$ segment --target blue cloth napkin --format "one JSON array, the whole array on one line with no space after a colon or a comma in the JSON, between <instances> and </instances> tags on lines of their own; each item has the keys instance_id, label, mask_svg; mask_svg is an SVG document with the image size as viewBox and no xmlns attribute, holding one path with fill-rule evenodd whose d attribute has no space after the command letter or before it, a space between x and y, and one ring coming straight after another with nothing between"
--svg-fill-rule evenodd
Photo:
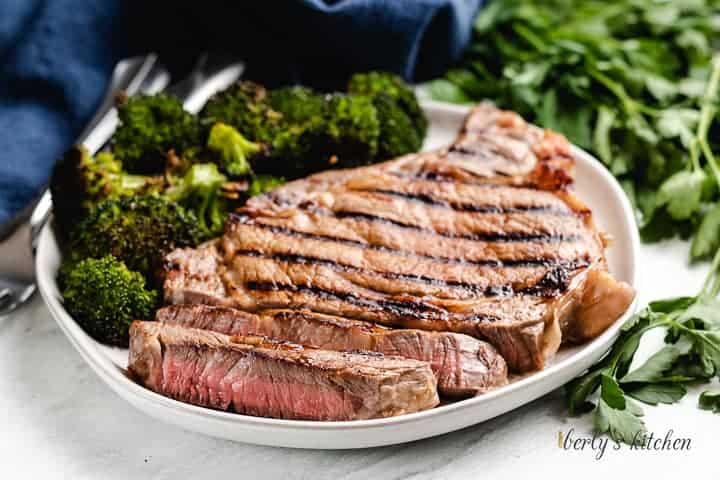
<instances>
[{"instance_id":1,"label":"blue cloth napkin","mask_svg":"<svg viewBox=\"0 0 720 480\"><path fill-rule=\"evenodd\" d=\"M248 62L248 77L272 86L290 83L303 83L326 89L341 88L351 72L372 69L389 69L414 82L438 75L459 57L471 34L472 19L483 0L317 0L224 2L220 0L187 1L69 0L1 0L0 5L0 230L34 199L46 183L54 160L71 145L100 102L115 63L123 57L157 50L176 74L188 68L201 50L230 50Z\"/></svg>"}]
</instances>

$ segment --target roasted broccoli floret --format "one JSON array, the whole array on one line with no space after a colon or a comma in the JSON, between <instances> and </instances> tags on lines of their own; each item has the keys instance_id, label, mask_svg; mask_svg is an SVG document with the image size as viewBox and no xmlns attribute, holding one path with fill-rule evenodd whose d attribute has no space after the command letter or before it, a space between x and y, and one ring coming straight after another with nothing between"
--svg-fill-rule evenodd
<instances>
[{"instance_id":1,"label":"roasted broccoli floret","mask_svg":"<svg viewBox=\"0 0 720 480\"><path fill-rule=\"evenodd\" d=\"M247 193L249 197L252 197L267 192L284 183L284 178L276 177L269 175L255 175L251 181Z\"/></svg>"},{"instance_id":2,"label":"roasted broccoli floret","mask_svg":"<svg viewBox=\"0 0 720 480\"><path fill-rule=\"evenodd\" d=\"M274 171L281 172L283 168L292 163L307 152L306 141L307 122L290 122L288 118L297 118L302 106L291 106L296 99L289 88L284 94L275 95L275 103L287 110L289 115L285 116L280 112L272 107L267 90L263 87L254 83L245 81L215 95L207 104L200 114L202 124L209 128L219 122L233 127L250 141L262 144L262 149L249 159L253 168L258 168L262 171ZM279 163L274 161L280 159Z\"/></svg>"},{"instance_id":3,"label":"roasted broccoli floret","mask_svg":"<svg viewBox=\"0 0 720 480\"><path fill-rule=\"evenodd\" d=\"M93 158L84 147L73 147L65 153L53 168L50 183L55 221L61 235L67 234L68 226L74 225L98 203L106 199L124 197L162 190L165 181L162 176L141 176L128 174L123 171L121 163L109 153L100 153Z\"/></svg>"},{"instance_id":4,"label":"roasted broccoli floret","mask_svg":"<svg viewBox=\"0 0 720 480\"><path fill-rule=\"evenodd\" d=\"M267 101L267 92L264 87L249 81L237 82L231 87L213 96L204 107L200 114L201 123L208 129L219 122L225 123L234 127L251 141L269 144L274 137L284 126L281 114L273 109Z\"/></svg>"},{"instance_id":5,"label":"roasted broccoli floret","mask_svg":"<svg viewBox=\"0 0 720 480\"><path fill-rule=\"evenodd\" d=\"M269 142L269 158L255 158L252 169L258 173L291 178L297 178L329 168L343 168L372 163L378 149L379 123L376 110L370 98L339 93L322 96L322 109L319 115L312 115L306 122L290 123Z\"/></svg>"},{"instance_id":6,"label":"roasted broccoli floret","mask_svg":"<svg viewBox=\"0 0 720 480\"><path fill-rule=\"evenodd\" d=\"M380 126L378 157L382 159L388 159L419 150L421 146L427 130L427 120L412 89L398 76L385 72L370 72L354 75L350 81L348 89L351 93L367 96L371 98L376 109Z\"/></svg>"},{"instance_id":7,"label":"roasted broccoli floret","mask_svg":"<svg viewBox=\"0 0 720 480\"><path fill-rule=\"evenodd\" d=\"M303 124L320 121L322 116L325 103L325 96L321 94L317 93L306 87L298 86L288 86L269 91L267 102L272 109L282 115L282 120L287 124Z\"/></svg>"},{"instance_id":8,"label":"roasted broccoli floret","mask_svg":"<svg viewBox=\"0 0 720 480\"><path fill-rule=\"evenodd\" d=\"M210 129L218 123L232 126L248 140L262 145L261 149L249 159L252 169L279 171L285 166L285 162L280 162L276 165L273 159L290 155L289 163L298 155L298 151L296 138L302 135L304 129L288 125L281 113L273 109L268 101L268 93L264 87L249 81L244 81L236 84L230 88L217 94L210 99L200 114L201 122L206 128Z\"/></svg>"},{"instance_id":9,"label":"roasted broccoli floret","mask_svg":"<svg viewBox=\"0 0 720 480\"><path fill-rule=\"evenodd\" d=\"M218 163L223 170L234 176L241 176L250 174L252 171L248 158L261 152L261 146L248 140L233 127L218 121L211 129L208 136L207 147L213 152L215 152L218 158Z\"/></svg>"},{"instance_id":10,"label":"roasted broccoli floret","mask_svg":"<svg viewBox=\"0 0 720 480\"><path fill-rule=\"evenodd\" d=\"M406 112L415 128L419 137L423 140L427 132L428 122L412 88L407 84L398 76L388 72L374 71L356 74L351 77L347 91L351 93L374 97L380 94L384 94L390 96Z\"/></svg>"},{"instance_id":11,"label":"roasted broccoli floret","mask_svg":"<svg viewBox=\"0 0 720 480\"><path fill-rule=\"evenodd\" d=\"M63 265L58 280L66 309L87 333L100 342L117 346L128 346L128 329L132 321L138 319L151 319L158 304L158 292L147 288L143 276L128 269L126 265L111 255L107 255L100 258L90 258Z\"/></svg>"},{"instance_id":12,"label":"roasted broccoli floret","mask_svg":"<svg viewBox=\"0 0 720 480\"><path fill-rule=\"evenodd\" d=\"M182 206L163 197L150 195L137 197L108 200L99 204L90 214L71 231L67 250L73 258L99 258L109 254L122 261L132 270L139 272L154 285L165 254L178 247L195 246L208 237L208 232L204 230L195 214Z\"/></svg>"},{"instance_id":13,"label":"roasted broccoli floret","mask_svg":"<svg viewBox=\"0 0 720 480\"><path fill-rule=\"evenodd\" d=\"M120 124L112 138L112 151L121 162L125 170L132 173L159 174L165 170L167 153L172 149L182 158L202 145L203 132L197 117L184 110L182 104L177 98L163 94L155 95L139 95L128 98L117 107Z\"/></svg>"},{"instance_id":14,"label":"roasted broccoli floret","mask_svg":"<svg viewBox=\"0 0 720 480\"><path fill-rule=\"evenodd\" d=\"M391 159L409 153L418 151L422 146L423 138L415 128L410 118L402 108L389 96L385 94L379 94L373 98L373 105L375 106L380 126L380 130L378 150L378 157L381 159Z\"/></svg>"},{"instance_id":15,"label":"roasted broccoli floret","mask_svg":"<svg viewBox=\"0 0 720 480\"><path fill-rule=\"evenodd\" d=\"M333 166L350 166L372 162L378 148L379 123L371 99L361 96L339 94L327 95L317 94L308 89L300 87L288 87L269 92L257 85L249 82L243 82L219 94L210 100L201 114L201 122L206 126L221 122L232 126L250 141L262 144L263 148L249 158L253 172L295 178Z\"/></svg>"},{"instance_id":16,"label":"roasted broccoli floret","mask_svg":"<svg viewBox=\"0 0 720 480\"><path fill-rule=\"evenodd\" d=\"M209 237L222 233L227 212L233 207L233 198L238 199L237 186L220 173L217 166L211 163L196 163L177 171L170 169L164 175L146 176L128 174L122 171L120 163L109 153L101 153L92 158L84 148L74 148L56 164L50 183L54 208L56 230L62 239L66 239L71 228L90 213L95 206L106 200L153 194L181 204L196 215L199 228Z\"/></svg>"},{"instance_id":17,"label":"roasted broccoli floret","mask_svg":"<svg viewBox=\"0 0 720 480\"><path fill-rule=\"evenodd\" d=\"M205 164L193 164L182 177L171 179L171 184L163 194L172 201L178 202L197 217L199 225L204 237L212 237L222 233L227 215L230 208L229 202L223 194L227 187L226 178L218 169L217 165L210 163Z\"/></svg>"},{"instance_id":18,"label":"roasted broccoli floret","mask_svg":"<svg viewBox=\"0 0 720 480\"><path fill-rule=\"evenodd\" d=\"M331 166L342 167L349 167L357 165L371 163L378 150L378 141L380 126L376 110L371 99L360 95L347 95L338 93L327 97L323 115L323 121L320 132L316 132L321 139L319 154L324 156L325 163L321 168L327 168Z\"/></svg>"}]
</instances>

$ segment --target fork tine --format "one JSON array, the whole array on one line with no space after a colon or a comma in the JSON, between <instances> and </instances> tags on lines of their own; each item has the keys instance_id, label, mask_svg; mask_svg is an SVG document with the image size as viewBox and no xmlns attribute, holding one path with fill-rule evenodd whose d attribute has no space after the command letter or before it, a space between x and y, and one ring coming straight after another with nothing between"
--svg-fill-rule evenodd
<instances>
[{"instance_id":1,"label":"fork tine","mask_svg":"<svg viewBox=\"0 0 720 480\"><path fill-rule=\"evenodd\" d=\"M4 307L8 304L12 297L12 290L9 288L3 288L1 289L0 290L0 312L2 311Z\"/></svg>"},{"instance_id":2,"label":"fork tine","mask_svg":"<svg viewBox=\"0 0 720 480\"><path fill-rule=\"evenodd\" d=\"M0 302L2 302L6 301L6 299L10 297L12 293L11 289L7 288L2 288L4 289L0 290Z\"/></svg>"},{"instance_id":3,"label":"fork tine","mask_svg":"<svg viewBox=\"0 0 720 480\"><path fill-rule=\"evenodd\" d=\"M36 285L33 283L15 287L5 287L0 290L0 317L8 315L26 303L32 297L36 290Z\"/></svg>"}]
</instances>

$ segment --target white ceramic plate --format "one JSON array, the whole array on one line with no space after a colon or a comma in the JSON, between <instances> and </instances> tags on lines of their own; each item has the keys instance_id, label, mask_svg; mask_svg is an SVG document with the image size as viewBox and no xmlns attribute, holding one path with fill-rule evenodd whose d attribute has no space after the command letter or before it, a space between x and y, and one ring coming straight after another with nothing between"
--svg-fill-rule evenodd
<instances>
[{"instance_id":1,"label":"white ceramic plate","mask_svg":"<svg viewBox=\"0 0 720 480\"><path fill-rule=\"evenodd\" d=\"M144 388L126 377L127 350L107 347L93 340L79 327L63 308L55 280L60 254L52 231L47 225L41 235L37 252L36 269L39 289L54 318L69 339L91 368L118 394L139 409L156 418L204 434L244 442L275 446L324 449L359 448L394 444L416 440L449 432L477 424L523 405L561 386L588 368L607 351L622 324L634 309L634 305L603 334L591 342L578 347L563 348L544 370L514 380L506 386L481 396L444 405L431 410L385 419L342 422L320 422L271 419L210 410L169 399ZM638 254L639 242L631 206L617 182L595 158L576 149L577 163L576 191L592 207L597 225L614 237L613 246L608 253L610 271L619 279L635 285L635 264ZM433 148L447 144L455 137L466 112L467 108L428 101L423 103L430 120L430 130L425 148Z\"/></svg>"}]
</instances>

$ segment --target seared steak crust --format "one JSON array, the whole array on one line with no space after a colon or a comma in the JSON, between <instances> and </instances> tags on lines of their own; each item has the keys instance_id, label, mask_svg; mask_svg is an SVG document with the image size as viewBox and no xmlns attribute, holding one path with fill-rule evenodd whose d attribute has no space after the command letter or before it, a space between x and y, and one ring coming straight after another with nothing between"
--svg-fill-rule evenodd
<instances>
[{"instance_id":1,"label":"seared steak crust","mask_svg":"<svg viewBox=\"0 0 720 480\"><path fill-rule=\"evenodd\" d=\"M231 308L196 305L174 305L157 310L156 320L163 323L210 330L231 335L245 335L254 334L330 350L366 350L428 362L437 378L439 392L449 396L464 396L477 394L505 384L507 380L507 367L505 361L489 343L462 334L405 329L396 330L361 321L315 313L307 310L268 310L254 314Z\"/></svg>"},{"instance_id":2,"label":"seared steak crust","mask_svg":"<svg viewBox=\"0 0 720 480\"><path fill-rule=\"evenodd\" d=\"M538 370L563 341L583 341L603 331L628 307L635 293L628 285L616 281L606 272L605 239L593 224L591 212L571 191L573 160L570 146L563 136L526 124L518 115L481 104L471 112L456 142L447 149L407 156L371 167L325 172L287 184L251 201L229 221L225 236L196 250L178 250L167 256L166 301L173 303L201 303L230 306L253 312L269 309L303 309L396 327L464 333L491 342L515 371Z\"/></svg>"},{"instance_id":3,"label":"seared steak crust","mask_svg":"<svg viewBox=\"0 0 720 480\"><path fill-rule=\"evenodd\" d=\"M251 415L277 418L333 421L378 418L414 412L434 407L439 403L435 378L427 363L409 359L359 352L340 352L316 349L259 337L229 336L214 332L152 322L133 322L130 332L129 368L139 381L156 392L181 401L207 407Z\"/></svg>"}]
</instances>

